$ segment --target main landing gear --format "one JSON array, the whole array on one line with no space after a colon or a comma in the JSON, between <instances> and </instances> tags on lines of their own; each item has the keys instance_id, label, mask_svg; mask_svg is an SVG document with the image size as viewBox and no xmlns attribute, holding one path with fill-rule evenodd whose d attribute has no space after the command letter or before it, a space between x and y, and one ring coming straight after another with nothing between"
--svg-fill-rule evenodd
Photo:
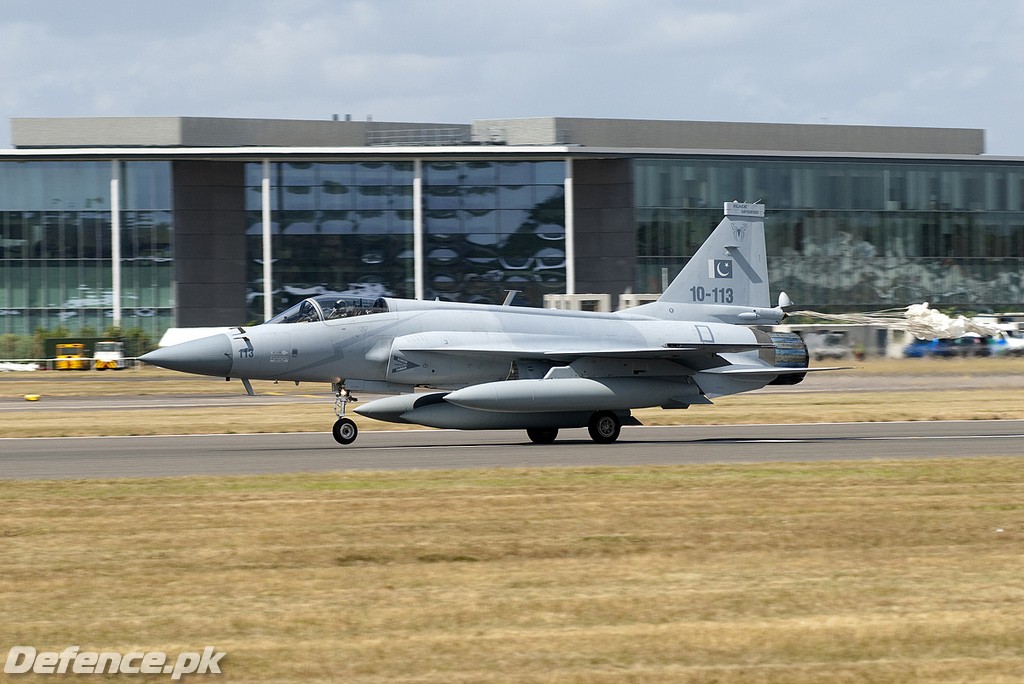
<instances>
[{"instance_id":1,"label":"main landing gear","mask_svg":"<svg viewBox=\"0 0 1024 684\"><path fill-rule=\"evenodd\" d=\"M342 383L335 383L331 386L336 395L335 408L335 413L338 419L334 424L332 431L334 438L339 444L348 445L355 441L358 434L358 429L356 423L345 416L347 403L358 401Z\"/></svg>"},{"instance_id":2,"label":"main landing gear","mask_svg":"<svg viewBox=\"0 0 1024 684\"><path fill-rule=\"evenodd\" d=\"M591 437L594 442L604 444L609 444L615 442L618 438L620 434L622 423L620 418L614 413L610 411L598 411L593 414L590 419L588 425L588 430Z\"/></svg>"},{"instance_id":3,"label":"main landing gear","mask_svg":"<svg viewBox=\"0 0 1024 684\"><path fill-rule=\"evenodd\" d=\"M531 441L536 444L550 444L554 442L558 433L558 428L527 428L527 434Z\"/></svg>"},{"instance_id":4,"label":"main landing gear","mask_svg":"<svg viewBox=\"0 0 1024 684\"><path fill-rule=\"evenodd\" d=\"M615 442L620 435L622 424L621 417L612 411L598 411L591 416L588 423L588 431L594 443L607 444ZM534 444L550 444L554 442L558 434L558 428L528 428L527 435Z\"/></svg>"}]
</instances>

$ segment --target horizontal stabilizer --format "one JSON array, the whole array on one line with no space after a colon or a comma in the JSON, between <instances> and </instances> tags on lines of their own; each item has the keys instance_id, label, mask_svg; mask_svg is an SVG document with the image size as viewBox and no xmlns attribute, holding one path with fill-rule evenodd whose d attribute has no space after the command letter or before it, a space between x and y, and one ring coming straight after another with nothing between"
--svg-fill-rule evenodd
<instances>
[{"instance_id":1,"label":"horizontal stabilizer","mask_svg":"<svg viewBox=\"0 0 1024 684\"><path fill-rule=\"evenodd\" d=\"M816 367L812 368L806 367L792 368L752 365L732 365L708 369L702 371L706 373L722 375L754 377L768 377L792 374L804 374L810 372L842 370L848 370L852 367Z\"/></svg>"}]
</instances>

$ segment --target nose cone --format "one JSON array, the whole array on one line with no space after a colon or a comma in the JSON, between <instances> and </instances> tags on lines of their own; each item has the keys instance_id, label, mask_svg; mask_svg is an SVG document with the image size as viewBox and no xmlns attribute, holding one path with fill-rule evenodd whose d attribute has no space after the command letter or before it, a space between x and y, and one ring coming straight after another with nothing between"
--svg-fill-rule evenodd
<instances>
[{"instance_id":1,"label":"nose cone","mask_svg":"<svg viewBox=\"0 0 1024 684\"><path fill-rule=\"evenodd\" d=\"M158 349L143 355L138 358L145 363L173 370L197 374L229 377L232 366L232 349L229 338L222 334L215 335Z\"/></svg>"}]
</instances>

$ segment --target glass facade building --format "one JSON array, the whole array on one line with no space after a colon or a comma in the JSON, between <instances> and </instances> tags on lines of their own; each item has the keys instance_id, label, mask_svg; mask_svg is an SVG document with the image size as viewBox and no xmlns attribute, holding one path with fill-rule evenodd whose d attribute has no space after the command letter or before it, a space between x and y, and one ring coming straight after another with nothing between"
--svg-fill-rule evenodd
<instances>
[{"instance_id":1,"label":"glass facade building","mask_svg":"<svg viewBox=\"0 0 1024 684\"><path fill-rule=\"evenodd\" d=\"M381 296L412 297L413 165L411 161L390 162L276 162L270 164L274 303L271 310L280 311L312 294L341 293L370 297ZM252 320L263 320L263 289L262 163L246 163L246 249L248 314Z\"/></svg>"},{"instance_id":2,"label":"glass facade building","mask_svg":"<svg viewBox=\"0 0 1024 684\"><path fill-rule=\"evenodd\" d=\"M424 224L427 297L493 304L502 303L508 290L519 290L518 303L541 307L545 293L566 291L565 210L564 197L565 163L561 161L431 161L423 163Z\"/></svg>"},{"instance_id":3,"label":"glass facade building","mask_svg":"<svg viewBox=\"0 0 1024 684\"><path fill-rule=\"evenodd\" d=\"M170 163L146 161L27 161L0 163L0 333L29 334L38 329L51 330L63 327L76 334L86 329L98 334L113 323L114 254L113 235L112 179L118 179L122 327L139 327L156 336L173 323L173 268Z\"/></svg>"},{"instance_id":4,"label":"glass facade building","mask_svg":"<svg viewBox=\"0 0 1024 684\"><path fill-rule=\"evenodd\" d=\"M30 334L39 328L100 332L116 322L158 337L171 326L220 326L259 322L310 295L422 297L497 304L516 289L516 304L542 306L545 294L655 293L682 268L720 219L723 201L761 201L767 208L766 234L773 297L783 288L800 307L830 311L886 309L921 302L973 311L1024 311L1024 159L985 157L971 132L941 130L928 140L928 150L946 145L942 154L923 151L833 153L713 148L714 136L688 122L599 122L594 138L582 143L592 121L578 124L579 143L495 144L493 121L479 144L374 147L371 143L302 148L269 141L253 147L192 147L168 141L96 149L71 134L91 122L78 120L30 148L0 152L0 333ZM914 130L844 131L863 143L898 143ZM723 128L725 143L741 134L753 146L766 134L792 132L791 128ZM833 127L809 126L796 131L818 150L835 149L818 139ZM212 119L204 144L223 136L231 125ZM88 135L121 136L119 120ZM346 130L357 122L316 122ZM534 136L537 121L516 123ZM286 122L291 132L311 122ZM234 130L249 131L254 123L245 120ZM687 136L670 139L675 126Z\"/></svg>"},{"instance_id":5,"label":"glass facade building","mask_svg":"<svg viewBox=\"0 0 1024 684\"><path fill-rule=\"evenodd\" d=\"M819 160L748 158L637 159L635 163L638 291L659 291L663 267L675 274L720 219L721 203L730 199L759 200L767 206L766 238L772 286L786 291L799 306L831 311L876 310L922 302L971 310L1021 310L1024 293L1024 166L1020 163Z\"/></svg>"},{"instance_id":6,"label":"glass facade building","mask_svg":"<svg viewBox=\"0 0 1024 684\"><path fill-rule=\"evenodd\" d=\"M273 311L279 311L312 294L335 294L374 298L378 296L413 297L416 292L414 238L417 211L422 218L425 297L484 303L500 303L509 289L521 291L519 303L541 306L544 293L565 291L565 161L427 160L417 159L397 161L272 162L270 166L274 300ZM263 313L262 162L246 163L246 232L248 316L258 321ZM421 195L414 193L418 181Z\"/></svg>"}]
</instances>

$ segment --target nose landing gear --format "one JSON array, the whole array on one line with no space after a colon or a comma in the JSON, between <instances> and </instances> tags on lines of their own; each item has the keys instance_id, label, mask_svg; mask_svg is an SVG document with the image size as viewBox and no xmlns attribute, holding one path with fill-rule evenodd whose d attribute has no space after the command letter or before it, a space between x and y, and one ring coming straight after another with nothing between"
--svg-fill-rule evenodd
<instances>
[{"instance_id":1,"label":"nose landing gear","mask_svg":"<svg viewBox=\"0 0 1024 684\"><path fill-rule=\"evenodd\" d=\"M350 402L357 402L356 398L352 396L350 391L344 387L343 383L333 383L332 388L335 393L335 413L338 419L333 426L332 433L336 441L342 445L348 445L355 441L358 434L358 429L356 423L345 416L346 405Z\"/></svg>"}]
</instances>

